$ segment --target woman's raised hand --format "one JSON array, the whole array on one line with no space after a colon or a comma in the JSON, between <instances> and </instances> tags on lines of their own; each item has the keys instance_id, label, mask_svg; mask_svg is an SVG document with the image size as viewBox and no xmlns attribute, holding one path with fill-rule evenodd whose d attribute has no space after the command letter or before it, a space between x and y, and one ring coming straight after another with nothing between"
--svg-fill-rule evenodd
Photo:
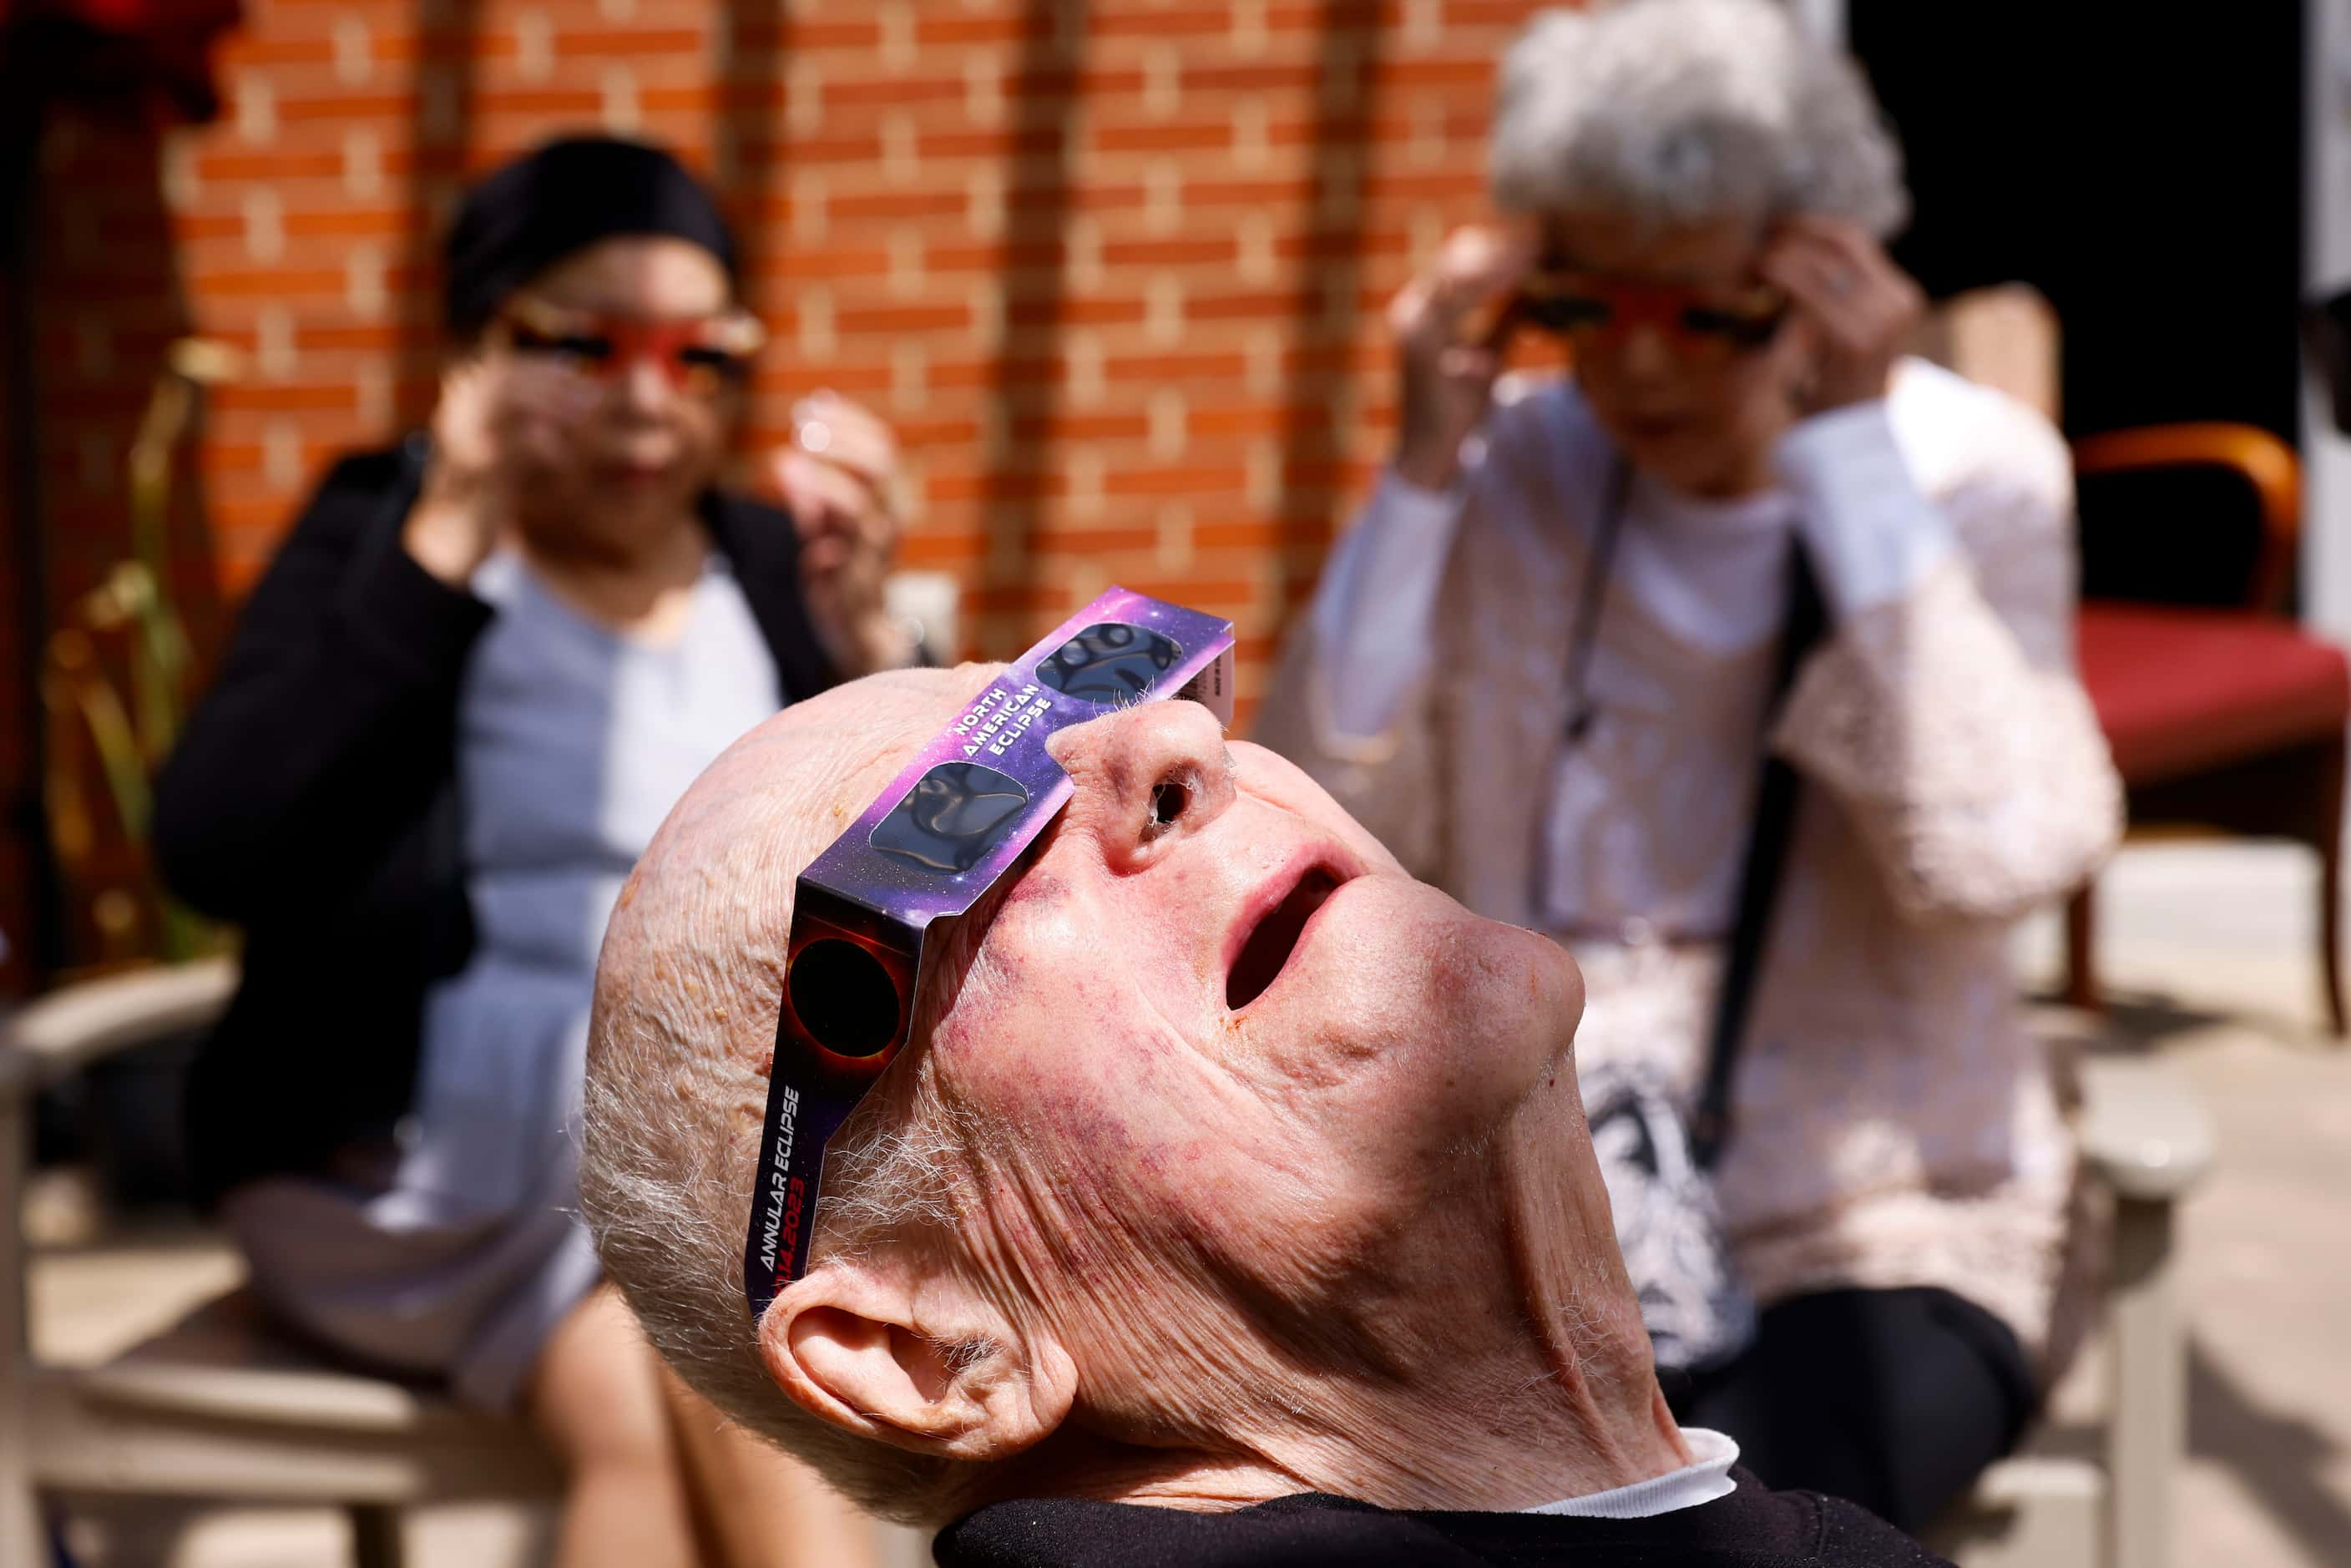
<instances>
[{"instance_id":1,"label":"woman's raised hand","mask_svg":"<svg viewBox=\"0 0 2351 1568\"><path fill-rule=\"evenodd\" d=\"M1811 324L1820 347L1815 376L1802 406L1805 414L1820 413L1885 396L1895 362L1925 308L1925 294L1867 232L1843 219L1799 215L1780 224L1758 267L1764 278L1788 294L1800 315Z\"/></svg>"},{"instance_id":2,"label":"woman's raised hand","mask_svg":"<svg viewBox=\"0 0 2351 1568\"><path fill-rule=\"evenodd\" d=\"M476 568L514 531L516 494L535 472L545 472L565 462L562 430L580 416L581 392L568 377L499 355L468 359L445 371L432 423L433 445L420 496L402 529L403 547L425 570L453 586L464 586Z\"/></svg>"},{"instance_id":3,"label":"woman's raised hand","mask_svg":"<svg viewBox=\"0 0 2351 1568\"><path fill-rule=\"evenodd\" d=\"M1442 489L1451 483L1458 467L1460 444L1485 418L1500 360L1501 309L1531 261L1531 243L1491 228L1468 227L1453 232L1428 269L1397 294L1389 308L1389 326L1397 345L1401 382L1399 428L1394 466L1404 478L1425 488Z\"/></svg>"},{"instance_id":4,"label":"woman's raised hand","mask_svg":"<svg viewBox=\"0 0 2351 1568\"><path fill-rule=\"evenodd\" d=\"M830 392L820 392L794 405L794 442L771 457L769 477L793 518L801 541L799 569L802 589L815 630L836 665L851 677L911 663L914 648L906 629L888 616L883 601L883 584L893 562L903 527L894 497L899 484L897 444L888 425L872 413Z\"/></svg>"}]
</instances>

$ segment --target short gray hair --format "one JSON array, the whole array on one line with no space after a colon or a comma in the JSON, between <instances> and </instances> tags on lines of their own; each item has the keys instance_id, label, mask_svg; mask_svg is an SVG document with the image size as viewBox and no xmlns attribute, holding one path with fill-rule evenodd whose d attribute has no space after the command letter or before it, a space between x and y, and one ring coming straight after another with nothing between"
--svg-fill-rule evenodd
<instances>
[{"instance_id":1,"label":"short gray hair","mask_svg":"<svg viewBox=\"0 0 2351 1568\"><path fill-rule=\"evenodd\" d=\"M983 1465L911 1453L837 1427L799 1408L769 1377L743 1290L742 1260L782 988L793 883L824 820L807 807L840 794L847 767L817 777L763 760L762 754L799 744L758 730L716 765L657 836L617 906L599 965L580 1148L580 1201L604 1265L656 1349L683 1380L726 1416L808 1463L836 1490L873 1514L910 1523L943 1523L960 1512ZM886 1246L922 1247L949 1226L970 1145L937 1093L928 1051L916 1051L865 1101L831 1145L810 1255L814 1262ZM674 846L680 838L726 845L723 865L703 864ZM875 756L912 747L914 731L876 734Z\"/></svg>"},{"instance_id":2,"label":"short gray hair","mask_svg":"<svg viewBox=\"0 0 2351 1568\"><path fill-rule=\"evenodd\" d=\"M749 1001L767 988L729 983L736 974L766 970L764 963L732 966L706 955L681 955L663 969L684 982L599 1012L601 1072L589 1082L580 1196L603 1261L656 1349L684 1381L728 1417L808 1463L837 1490L874 1515L910 1523L940 1523L956 1512L973 1465L914 1454L839 1428L800 1409L768 1375L741 1283L742 1254L757 1165L724 1124L726 1111L751 1096L764 1103L766 1082L740 1070L733 1056L713 1051L692 1026L716 996ZM938 1223L950 1205L951 1162L959 1155L938 1115L922 1114L896 1123L875 1095L831 1147L811 1258L820 1260L870 1248Z\"/></svg>"},{"instance_id":3,"label":"short gray hair","mask_svg":"<svg viewBox=\"0 0 2351 1568\"><path fill-rule=\"evenodd\" d=\"M1498 204L1520 212L1601 211L1677 226L1731 217L1774 218L1801 212L1845 218L1883 239L1901 228L1910 213L1898 145L1859 69L1845 54L1806 38L1775 0L1629 0L1587 12L1549 10L1531 22L1504 57L1489 169Z\"/></svg>"}]
</instances>

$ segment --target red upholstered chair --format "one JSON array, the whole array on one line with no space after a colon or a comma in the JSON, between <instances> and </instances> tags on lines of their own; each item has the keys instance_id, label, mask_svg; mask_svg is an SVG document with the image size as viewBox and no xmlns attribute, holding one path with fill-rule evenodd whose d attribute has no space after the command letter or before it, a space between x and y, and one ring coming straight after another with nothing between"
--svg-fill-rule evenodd
<instances>
[{"instance_id":1,"label":"red upholstered chair","mask_svg":"<svg viewBox=\"0 0 2351 1568\"><path fill-rule=\"evenodd\" d=\"M2341 648L2304 632L2283 611L2299 531L2300 468L2292 449L2267 432L2242 425L2195 423L2088 436L2074 447L2083 499L2085 596L2077 626L2081 673L2127 789L2131 823L2182 823L2300 841L2321 855L2321 962L2334 1031L2347 1032L2340 956L2340 870L2346 724L2351 724L2351 669ZM2068 907L2069 996L2078 1005L2095 1007L2095 881ZM2099 501L2110 477L2140 509ZM2232 533L2212 520L2233 511L2243 519Z\"/></svg>"}]
</instances>

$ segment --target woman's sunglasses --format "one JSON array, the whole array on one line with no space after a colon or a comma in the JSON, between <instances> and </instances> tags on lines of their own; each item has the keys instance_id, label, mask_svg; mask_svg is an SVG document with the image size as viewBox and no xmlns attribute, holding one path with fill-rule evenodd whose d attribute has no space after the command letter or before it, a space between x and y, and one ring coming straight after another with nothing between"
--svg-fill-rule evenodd
<instances>
[{"instance_id":1,"label":"woman's sunglasses","mask_svg":"<svg viewBox=\"0 0 2351 1568\"><path fill-rule=\"evenodd\" d=\"M516 352L557 360L583 376L605 382L618 381L633 363L649 362L657 366L674 390L706 396L745 381L767 334L757 317L737 308L703 317L654 319L577 310L524 295L508 302L498 323L503 341Z\"/></svg>"},{"instance_id":2,"label":"woman's sunglasses","mask_svg":"<svg viewBox=\"0 0 2351 1568\"><path fill-rule=\"evenodd\" d=\"M1677 351L1694 357L1757 349L1774 339L1788 312L1788 299L1781 290L1768 286L1705 286L1656 282L1567 271L1533 272L1521 282L1505 314L1581 346L1612 346L1636 326L1656 329Z\"/></svg>"}]
</instances>

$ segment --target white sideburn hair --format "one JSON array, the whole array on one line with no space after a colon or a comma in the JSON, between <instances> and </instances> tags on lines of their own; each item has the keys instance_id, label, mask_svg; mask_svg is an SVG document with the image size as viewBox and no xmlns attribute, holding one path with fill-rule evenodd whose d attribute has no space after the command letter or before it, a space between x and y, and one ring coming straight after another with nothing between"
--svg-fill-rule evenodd
<instances>
[{"instance_id":1,"label":"white sideburn hair","mask_svg":"<svg viewBox=\"0 0 2351 1568\"><path fill-rule=\"evenodd\" d=\"M834 1427L796 1406L768 1373L741 1287L742 1254L757 1165L735 1107L765 1105L766 1082L741 1053L716 1048L726 1021L748 1019L758 1032L772 1036L781 952L729 953L724 940L664 954L626 994L601 996L593 1016L581 1154L581 1204L609 1276L623 1293L653 1345L688 1385L728 1416L810 1464L837 1490L878 1517L936 1527L954 1516L975 1466L908 1452ZM911 1092L870 1097L830 1148L811 1262L912 1243L953 1223L952 1186L962 1151L916 1061ZM981 1347L947 1346L952 1360Z\"/></svg>"},{"instance_id":2,"label":"white sideburn hair","mask_svg":"<svg viewBox=\"0 0 2351 1568\"><path fill-rule=\"evenodd\" d=\"M1489 162L1490 186L1498 205L1520 213L1600 212L1675 227L1734 217L1765 221L1797 213L1845 218L1883 239L1899 229L1910 214L1898 144L1859 69L1846 54L1807 38L1775 0L1629 0L1604 5L1587 11L1548 10L1534 18L1504 57Z\"/></svg>"},{"instance_id":3,"label":"white sideburn hair","mask_svg":"<svg viewBox=\"0 0 2351 1568\"><path fill-rule=\"evenodd\" d=\"M609 1279L622 1291L652 1344L684 1380L726 1416L804 1460L838 1490L882 1517L939 1526L956 1516L988 1469L983 1462L911 1452L835 1425L798 1406L771 1375L744 1296L742 1262L785 978L795 878L847 818L845 803L872 798L880 770L936 732L946 700L984 673L968 669L820 695L741 739L704 774L657 832L615 904L600 958L589 1032L585 1111L580 1134L580 1202ZM919 1040L872 1091L831 1143L813 1225L810 1265L947 1277L963 1264L954 1236L976 1174L971 1131L940 1092L931 1051ZM959 931L941 956L940 976L979 974L977 924ZM827 714L854 716L857 743L828 745L809 727ZM936 1344L952 1365L977 1364L998 1348L979 1340ZM919 1020L945 1011L946 979L916 1003Z\"/></svg>"}]
</instances>

